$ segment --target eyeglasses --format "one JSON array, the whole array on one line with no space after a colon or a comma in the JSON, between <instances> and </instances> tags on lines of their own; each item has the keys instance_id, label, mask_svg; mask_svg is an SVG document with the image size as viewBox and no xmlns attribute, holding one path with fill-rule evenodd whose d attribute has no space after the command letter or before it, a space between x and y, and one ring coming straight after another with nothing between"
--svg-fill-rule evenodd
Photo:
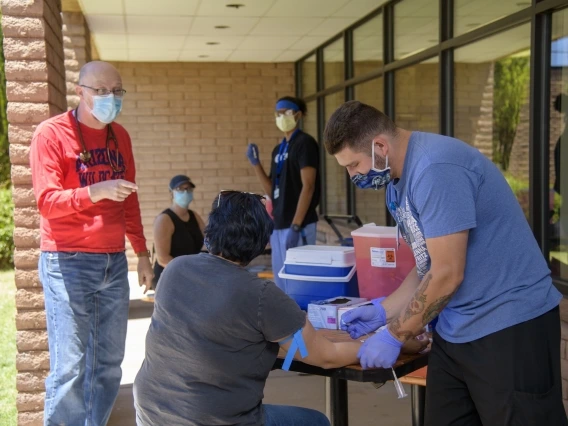
<instances>
[{"instance_id":1,"label":"eyeglasses","mask_svg":"<svg viewBox=\"0 0 568 426\"><path fill-rule=\"evenodd\" d=\"M275 117L284 116L292 116L298 111L291 110L293 109L289 109L285 111L275 111Z\"/></svg>"},{"instance_id":2,"label":"eyeglasses","mask_svg":"<svg viewBox=\"0 0 568 426\"><path fill-rule=\"evenodd\" d=\"M121 89L115 89L109 90L105 88L95 88L85 85L80 85L80 87L82 87L90 89L94 91L95 91L98 96L107 96L111 94L112 94L116 97L121 98L125 95L126 91L127 90Z\"/></svg>"},{"instance_id":3,"label":"eyeglasses","mask_svg":"<svg viewBox=\"0 0 568 426\"><path fill-rule=\"evenodd\" d=\"M228 194L236 194L234 193L247 194L252 195L258 198L259 200L260 201L264 203L266 200L264 196L256 193L247 192L234 190L221 190L218 196L218 198L217 209L220 205L220 201L222 197Z\"/></svg>"}]
</instances>

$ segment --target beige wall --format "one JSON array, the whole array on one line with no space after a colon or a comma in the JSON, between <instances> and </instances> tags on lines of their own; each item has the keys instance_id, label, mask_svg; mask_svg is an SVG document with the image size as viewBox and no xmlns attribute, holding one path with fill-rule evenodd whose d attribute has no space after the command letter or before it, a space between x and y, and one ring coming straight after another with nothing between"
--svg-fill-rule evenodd
<instances>
[{"instance_id":1,"label":"beige wall","mask_svg":"<svg viewBox=\"0 0 568 426\"><path fill-rule=\"evenodd\" d=\"M153 237L152 226L155 216L170 205L168 182L175 174L187 174L197 186L191 208L206 219L214 197L221 189L234 189L261 193L261 187L245 155L248 142L259 144L262 163L268 172L272 148L281 141L281 132L275 127L273 111L275 101L282 96L295 94L293 64L217 63L115 63L121 74L126 92L123 109L118 122L124 125L131 135L136 163L140 203L145 234L149 241L147 248L151 249Z\"/></svg>"}]
</instances>

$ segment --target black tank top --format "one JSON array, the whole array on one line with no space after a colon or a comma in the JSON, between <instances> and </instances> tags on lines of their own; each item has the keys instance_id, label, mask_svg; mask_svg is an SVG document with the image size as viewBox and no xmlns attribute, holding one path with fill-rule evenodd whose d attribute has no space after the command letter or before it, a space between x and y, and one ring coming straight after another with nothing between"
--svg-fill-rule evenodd
<instances>
[{"instance_id":1,"label":"black tank top","mask_svg":"<svg viewBox=\"0 0 568 426\"><path fill-rule=\"evenodd\" d=\"M170 217L174 225L174 231L171 239L170 254L173 258L184 255L190 255L199 253L203 245L204 238L194 213L189 209L189 221L182 221L172 210L168 208L162 212ZM164 269L156 260L154 264L154 271L153 288L155 288L159 278Z\"/></svg>"}]
</instances>

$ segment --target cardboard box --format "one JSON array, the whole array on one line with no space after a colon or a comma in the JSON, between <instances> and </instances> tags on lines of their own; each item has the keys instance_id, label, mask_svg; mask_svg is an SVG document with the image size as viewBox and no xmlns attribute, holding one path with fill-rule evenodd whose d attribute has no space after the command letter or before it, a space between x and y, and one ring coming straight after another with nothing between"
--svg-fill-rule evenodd
<instances>
[{"instance_id":1,"label":"cardboard box","mask_svg":"<svg viewBox=\"0 0 568 426\"><path fill-rule=\"evenodd\" d=\"M338 315L338 310L350 306L368 302L366 298L344 297L340 296L308 304L308 319L316 329L338 329L339 320Z\"/></svg>"},{"instance_id":2,"label":"cardboard box","mask_svg":"<svg viewBox=\"0 0 568 426\"><path fill-rule=\"evenodd\" d=\"M343 306L338 309L337 320L337 324L338 324L337 328L340 329L341 319L343 315L344 314L350 310L351 310L360 306L369 305L371 304L371 301L365 300L365 301L347 306Z\"/></svg>"}]
</instances>

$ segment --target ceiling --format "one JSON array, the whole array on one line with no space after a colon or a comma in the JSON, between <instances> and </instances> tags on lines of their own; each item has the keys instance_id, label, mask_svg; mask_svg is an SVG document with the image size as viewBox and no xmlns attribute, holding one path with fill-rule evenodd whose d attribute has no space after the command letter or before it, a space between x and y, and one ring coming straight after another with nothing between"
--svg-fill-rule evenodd
<instances>
[{"instance_id":1,"label":"ceiling","mask_svg":"<svg viewBox=\"0 0 568 426\"><path fill-rule=\"evenodd\" d=\"M128 61L287 62L296 60L386 2L386 0L160 0L79 0L80 7L85 16L101 59ZM240 8L228 8L226 4L242 4ZM228 26L224 29L214 28L217 26Z\"/></svg>"}]
</instances>

